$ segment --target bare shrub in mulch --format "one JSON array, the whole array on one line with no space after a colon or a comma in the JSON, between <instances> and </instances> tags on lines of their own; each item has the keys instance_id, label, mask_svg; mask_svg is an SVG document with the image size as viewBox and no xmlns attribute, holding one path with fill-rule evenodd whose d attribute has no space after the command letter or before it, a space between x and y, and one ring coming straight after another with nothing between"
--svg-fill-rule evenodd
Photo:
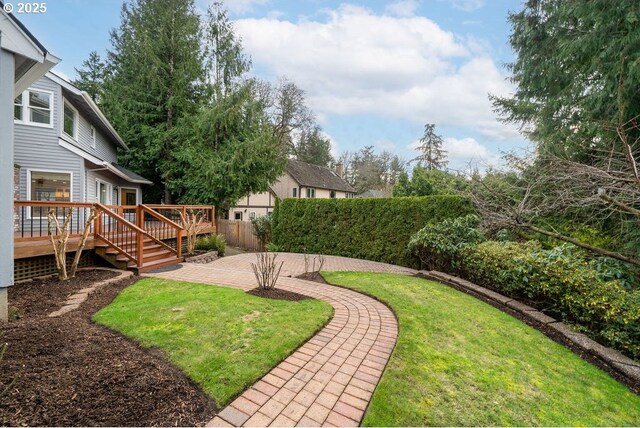
<instances>
[{"instance_id":1,"label":"bare shrub in mulch","mask_svg":"<svg viewBox=\"0 0 640 428\"><path fill-rule=\"evenodd\" d=\"M79 309L57 318L50 318L45 315L58 309L70 294L91 284L98 277L104 280L105 273L81 272L77 278L63 284L53 280L37 281L14 286L9 292L10 304L14 304L22 318L5 324L0 324L0 341L9 344L0 367L0 392L18 375L17 383L1 398L0 413L0 424L6 426L30 425L49 426L183 426L202 425L212 418L216 411L214 403L202 390L168 362L159 351L146 350L115 332L95 324L90 320L94 313L111 302L120 291L136 280L129 279L97 289Z\"/></svg>"}]
</instances>

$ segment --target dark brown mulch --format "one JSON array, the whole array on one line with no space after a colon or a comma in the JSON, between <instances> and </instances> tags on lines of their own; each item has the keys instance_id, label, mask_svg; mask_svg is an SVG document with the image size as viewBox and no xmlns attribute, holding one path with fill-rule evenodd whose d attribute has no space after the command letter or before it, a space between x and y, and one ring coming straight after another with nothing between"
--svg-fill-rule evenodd
<instances>
[{"instance_id":1,"label":"dark brown mulch","mask_svg":"<svg viewBox=\"0 0 640 428\"><path fill-rule=\"evenodd\" d=\"M280 289L275 289L267 290L260 288L257 288L247 291L247 293L255 296L279 300L294 301L298 301L310 299L312 298L301 294Z\"/></svg>"},{"instance_id":2,"label":"dark brown mulch","mask_svg":"<svg viewBox=\"0 0 640 428\"><path fill-rule=\"evenodd\" d=\"M328 282L326 282L318 270L314 272L307 272L296 276L296 278L316 282L323 284L328 284Z\"/></svg>"},{"instance_id":3,"label":"dark brown mulch","mask_svg":"<svg viewBox=\"0 0 640 428\"><path fill-rule=\"evenodd\" d=\"M0 341L8 343L4 359L0 364L0 393L18 375L18 380L14 387L0 399L0 426L185 426L202 425L212 418L216 411L214 403L202 390L166 361L160 352L146 350L118 334L93 323L90 317L97 311L110 303L121 290L137 280L128 279L94 291L79 309L57 318L48 318L45 314L58 309L72 290L70 286L51 283L46 287L38 287L34 284L20 284L10 292L10 299L15 296L14 304L26 313L24 318L0 325ZM37 302L43 292L51 305ZM85 283L75 286L78 290L89 284Z\"/></svg>"},{"instance_id":4,"label":"dark brown mulch","mask_svg":"<svg viewBox=\"0 0 640 428\"><path fill-rule=\"evenodd\" d=\"M118 272L101 270L92 270L88 271L79 271L75 277L66 281L59 281L57 277L50 277L23 282L15 285L9 288L9 302L11 309L12 319L21 318L28 318L46 315L62 307L68 297L78 291L84 288L89 287L97 281L112 278L120 274Z\"/></svg>"}]
</instances>

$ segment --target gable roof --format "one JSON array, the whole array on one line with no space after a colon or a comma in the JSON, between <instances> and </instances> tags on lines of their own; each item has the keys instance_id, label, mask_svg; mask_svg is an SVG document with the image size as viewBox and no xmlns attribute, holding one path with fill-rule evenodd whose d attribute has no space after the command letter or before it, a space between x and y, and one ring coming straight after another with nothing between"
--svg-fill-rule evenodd
<instances>
[{"instance_id":1,"label":"gable roof","mask_svg":"<svg viewBox=\"0 0 640 428\"><path fill-rule=\"evenodd\" d=\"M12 14L4 11L5 3L0 0L0 33L3 35L0 38L0 48L13 53L15 58L14 71L15 76L14 85L14 95L16 96L25 90L32 83L38 79L61 60L46 50L46 49L22 23Z\"/></svg>"},{"instance_id":2,"label":"gable roof","mask_svg":"<svg viewBox=\"0 0 640 428\"><path fill-rule=\"evenodd\" d=\"M348 183L328 168L291 159L287 163L286 171L300 186L317 188L354 193L355 189Z\"/></svg>"},{"instance_id":3,"label":"gable roof","mask_svg":"<svg viewBox=\"0 0 640 428\"><path fill-rule=\"evenodd\" d=\"M108 138L124 149L129 150L126 144L87 92L82 91L66 80L52 72L48 72L45 76L61 86L64 98L70 102L89 122L97 128Z\"/></svg>"}]
</instances>

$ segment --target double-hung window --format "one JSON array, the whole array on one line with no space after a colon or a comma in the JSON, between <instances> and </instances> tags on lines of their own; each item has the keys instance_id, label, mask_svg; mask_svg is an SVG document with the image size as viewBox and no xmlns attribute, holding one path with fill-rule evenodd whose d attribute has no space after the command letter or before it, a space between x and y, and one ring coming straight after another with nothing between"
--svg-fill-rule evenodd
<instances>
[{"instance_id":1,"label":"double-hung window","mask_svg":"<svg viewBox=\"0 0 640 428\"><path fill-rule=\"evenodd\" d=\"M14 99L14 120L31 125L51 127L53 124L53 117L52 113L53 103L53 95L51 92L32 89L29 89Z\"/></svg>"},{"instance_id":2,"label":"double-hung window","mask_svg":"<svg viewBox=\"0 0 640 428\"><path fill-rule=\"evenodd\" d=\"M73 107L65 100L64 105L63 131L67 136L77 140L78 119L78 115L77 110Z\"/></svg>"}]
</instances>

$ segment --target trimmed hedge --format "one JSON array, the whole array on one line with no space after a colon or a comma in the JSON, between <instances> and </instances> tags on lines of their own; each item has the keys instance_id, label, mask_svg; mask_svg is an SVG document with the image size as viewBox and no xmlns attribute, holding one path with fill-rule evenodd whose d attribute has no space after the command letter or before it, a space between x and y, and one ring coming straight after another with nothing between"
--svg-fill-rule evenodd
<instances>
[{"instance_id":1,"label":"trimmed hedge","mask_svg":"<svg viewBox=\"0 0 640 428\"><path fill-rule=\"evenodd\" d=\"M429 223L466 215L474 211L470 202L465 198L449 195L391 198L340 199L285 199L275 207L273 217L273 242L281 251L316 253L357 258L414 267L419 264L418 259L408 250L407 245L412 235Z\"/></svg>"}]
</instances>

